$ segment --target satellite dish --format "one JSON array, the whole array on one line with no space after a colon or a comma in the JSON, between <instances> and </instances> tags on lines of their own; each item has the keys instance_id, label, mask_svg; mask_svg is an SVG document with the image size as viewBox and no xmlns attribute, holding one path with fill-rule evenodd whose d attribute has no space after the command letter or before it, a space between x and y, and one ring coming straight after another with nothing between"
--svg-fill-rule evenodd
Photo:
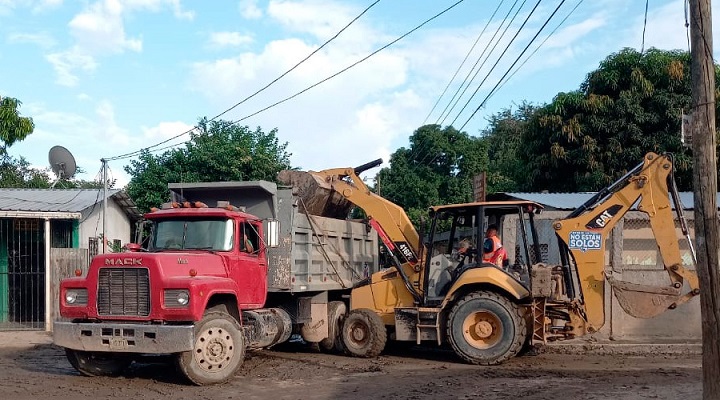
<instances>
[{"instance_id":1,"label":"satellite dish","mask_svg":"<svg viewBox=\"0 0 720 400\"><path fill-rule=\"evenodd\" d=\"M49 161L51 169L57 177L58 181L62 179L69 179L73 177L76 171L76 163L72 154L65 148L61 146L53 146L49 152ZM52 186L54 187L57 181Z\"/></svg>"}]
</instances>

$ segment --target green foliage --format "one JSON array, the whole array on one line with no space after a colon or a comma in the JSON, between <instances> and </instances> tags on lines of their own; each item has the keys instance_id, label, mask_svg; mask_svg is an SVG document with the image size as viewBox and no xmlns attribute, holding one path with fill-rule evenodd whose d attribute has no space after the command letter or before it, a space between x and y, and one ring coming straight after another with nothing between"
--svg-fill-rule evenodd
<instances>
[{"instance_id":1,"label":"green foliage","mask_svg":"<svg viewBox=\"0 0 720 400\"><path fill-rule=\"evenodd\" d=\"M472 137L451 127L442 128L437 125L426 125L417 129L410 138L410 148L399 148L391 157L390 168L384 168L377 175L376 189L380 195L404 208L417 228L421 228L420 219L427 214L427 208L432 205L460 203L472 201L472 180L475 175L487 168L487 145L482 139Z\"/></svg>"},{"instance_id":2,"label":"green foliage","mask_svg":"<svg viewBox=\"0 0 720 400\"><path fill-rule=\"evenodd\" d=\"M482 133L482 140L486 143L489 161L487 175L488 193L499 192L509 192L521 190L524 184L524 177L528 170L518 156L518 150L522 142L522 135L527 130L528 122L539 108L527 103L522 103L517 110L506 109L490 117L488 127Z\"/></svg>"},{"instance_id":3,"label":"green foliage","mask_svg":"<svg viewBox=\"0 0 720 400\"><path fill-rule=\"evenodd\" d=\"M5 154L8 146L9 147L18 141L24 140L27 136L33 132L34 128L34 124L32 119L28 117L22 117L19 112L21 102L14 98L0 96L0 139L3 143L0 146L0 153Z\"/></svg>"},{"instance_id":4,"label":"green foliage","mask_svg":"<svg viewBox=\"0 0 720 400\"><path fill-rule=\"evenodd\" d=\"M31 167L29 162L22 157L16 158L4 153L0 158L0 187L5 188L49 188L51 184L49 173L49 169L43 170L39 170Z\"/></svg>"},{"instance_id":5,"label":"green foliage","mask_svg":"<svg viewBox=\"0 0 720 400\"><path fill-rule=\"evenodd\" d=\"M577 91L557 94L551 103L537 107L522 104L517 111L505 110L491 117L489 127L483 134L489 145L490 167L488 181L492 188L504 191L594 191L606 186L640 163L647 152L672 152L676 159L676 176L680 190L690 190L692 182L690 150L683 147L680 142L681 112L689 113L691 102L690 58L687 52L651 49L643 53L630 49L624 49L604 59L597 70L590 72Z\"/></svg>"},{"instance_id":6,"label":"green foliage","mask_svg":"<svg viewBox=\"0 0 720 400\"><path fill-rule=\"evenodd\" d=\"M219 120L211 121L204 118L199 121L197 129L183 148L174 149L155 155L147 151L142 152L137 160L133 160L124 170L132 177L126 189L143 212L159 205L169 199L168 182L195 182L261 180L276 181L276 174L281 170L290 168L289 154L286 150L288 143L280 143L276 136L276 128L266 134L258 128L252 132L248 127L238 126L228 121Z\"/></svg>"},{"instance_id":7,"label":"green foliage","mask_svg":"<svg viewBox=\"0 0 720 400\"><path fill-rule=\"evenodd\" d=\"M54 182L51 177L51 172L49 168L39 169L31 167L30 163L23 157L16 158L8 154L0 155L0 188L36 188L41 189L50 188ZM73 179L71 180L60 180L54 187L58 189L82 189L103 188L102 181L90 181ZM77 173L83 173L82 169L78 168ZM110 182L108 187L113 187L114 182Z\"/></svg>"}]
</instances>

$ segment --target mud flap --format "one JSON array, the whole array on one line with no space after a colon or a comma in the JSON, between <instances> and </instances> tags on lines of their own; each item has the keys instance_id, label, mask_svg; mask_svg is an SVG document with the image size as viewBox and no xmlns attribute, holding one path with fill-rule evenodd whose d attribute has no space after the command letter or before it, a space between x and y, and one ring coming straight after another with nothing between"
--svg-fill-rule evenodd
<instances>
[{"instance_id":1,"label":"mud flap","mask_svg":"<svg viewBox=\"0 0 720 400\"><path fill-rule=\"evenodd\" d=\"M612 288L616 298L624 311L628 314L636 318L641 318L645 319L654 317L677 305L679 300L683 297L681 293L681 289L676 289L672 287L661 287L645 285L622 281L614 279L611 275L605 275Z\"/></svg>"}]
</instances>

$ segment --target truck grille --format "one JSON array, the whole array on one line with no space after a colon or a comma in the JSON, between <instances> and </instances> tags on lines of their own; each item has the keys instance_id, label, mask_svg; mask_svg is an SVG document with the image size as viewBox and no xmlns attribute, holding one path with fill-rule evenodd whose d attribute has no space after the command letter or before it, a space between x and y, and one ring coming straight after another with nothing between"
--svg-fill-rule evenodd
<instances>
[{"instance_id":1,"label":"truck grille","mask_svg":"<svg viewBox=\"0 0 720 400\"><path fill-rule=\"evenodd\" d=\"M98 315L117 316L148 316L150 312L150 296L149 273L147 268L101 268L99 274L97 301Z\"/></svg>"}]
</instances>

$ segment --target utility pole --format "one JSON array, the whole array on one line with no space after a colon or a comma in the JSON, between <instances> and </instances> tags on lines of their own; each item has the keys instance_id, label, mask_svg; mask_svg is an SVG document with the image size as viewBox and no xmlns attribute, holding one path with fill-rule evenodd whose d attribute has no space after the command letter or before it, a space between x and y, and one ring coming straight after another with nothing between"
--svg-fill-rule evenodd
<instances>
[{"instance_id":1,"label":"utility pole","mask_svg":"<svg viewBox=\"0 0 720 400\"><path fill-rule=\"evenodd\" d=\"M107 183L108 179L107 174L107 167L108 169L107 160L101 159L103 167L103 209L102 218L103 222L102 235L102 252L103 254L107 252L107 244L106 225L107 203Z\"/></svg>"},{"instance_id":2,"label":"utility pole","mask_svg":"<svg viewBox=\"0 0 720 400\"><path fill-rule=\"evenodd\" d=\"M698 250L697 267L701 291L702 338L703 400L720 400L720 239L717 203L717 176L715 104L715 71L713 59L713 38L710 0L689 0L691 37L692 115L693 136L692 140L694 179L694 208L695 236Z\"/></svg>"}]
</instances>

